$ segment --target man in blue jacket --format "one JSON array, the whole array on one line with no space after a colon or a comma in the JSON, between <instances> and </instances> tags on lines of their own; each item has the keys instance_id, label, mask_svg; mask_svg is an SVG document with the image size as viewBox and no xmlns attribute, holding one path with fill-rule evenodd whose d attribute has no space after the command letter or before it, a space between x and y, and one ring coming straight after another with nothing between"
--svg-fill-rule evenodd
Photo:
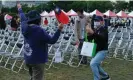
<instances>
[{"instance_id":1,"label":"man in blue jacket","mask_svg":"<svg viewBox=\"0 0 133 80\"><path fill-rule=\"evenodd\" d=\"M61 31L63 28L63 24L58 24L59 28L56 32L53 37L49 36L46 32L45 30L40 27L41 19L41 18L40 14L36 11L34 10L30 11L26 14L23 13L22 9L20 4L17 4L18 10L20 16L21 24L22 33L24 37L24 47L23 51L24 53L24 57L26 64L29 69L29 73L31 77L31 80L44 80L44 65L48 60L48 44L52 44L56 43L56 42L58 39L60 35Z\"/></svg>"}]
</instances>

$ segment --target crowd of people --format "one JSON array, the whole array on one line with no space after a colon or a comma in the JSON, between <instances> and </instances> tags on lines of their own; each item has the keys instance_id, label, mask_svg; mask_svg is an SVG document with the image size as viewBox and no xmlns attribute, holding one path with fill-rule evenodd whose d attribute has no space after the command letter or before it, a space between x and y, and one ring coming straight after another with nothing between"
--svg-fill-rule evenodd
<instances>
[{"instance_id":1,"label":"crowd of people","mask_svg":"<svg viewBox=\"0 0 133 80\"><path fill-rule=\"evenodd\" d=\"M113 27L124 26L131 26L131 20L128 18L125 19L123 18L118 17L114 19L113 18L109 18L109 25Z\"/></svg>"},{"instance_id":2,"label":"crowd of people","mask_svg":"<svg viewBox=\"0 0 133 80\"><path fill-rule=\"evenodd\" d=\"M3 12L1 13L0 14L0 29L4 30L8 27L12 30L15 31L17 31L18 27L19 27L20 23L19 17L17 15L12 17L13 18L8 19L7 16L9 15L4 12ZM9 24L11 26L8 26Z\"/></svg>"}]
</instances>

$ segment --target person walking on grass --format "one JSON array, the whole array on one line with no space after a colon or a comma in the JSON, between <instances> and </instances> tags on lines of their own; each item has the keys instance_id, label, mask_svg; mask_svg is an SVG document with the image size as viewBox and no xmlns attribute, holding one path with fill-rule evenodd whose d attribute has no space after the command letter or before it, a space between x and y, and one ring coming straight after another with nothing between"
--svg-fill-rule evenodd
<instances>
[{"instance_id":1,"label":"person walking on grass","mask_svg":"<svg viewBox=\"0 0 133 80\"><path fill-rule=\"evenodd\" d=\"M104 24L104 19L100 16L96 16L94 20L94 30L90 27L92 26L87 25L86 27L86 31L88 35L88 40L90 43L93 39L95 41L93 42L97 44L96 53L95 57L93 57L90 63L90 66L94 76L94 80L110 80L110 77L109 76L103 69L100 65L101 65L101 61L102 63L105 58L108 50L108 29Z\"/></svg>"},{"instance_id":2,"label":"person walking on grass","mask_svg":"<svg viewBox=\"0 0 133 80\"><path fill-rule=\"evenodd\" d=\"M91 24L90 17L83 14L83 9L78 9L77 12L79 18L79 20L76 20L76 24L75 24L75 36L78 43L79 43L79 46L78 46L78 52L79 52L79 60L81 60L81 64L87 64L89 62L87 61L87 57L85 56L80 55L83 44L83 43L85 41L85 33L86 33L86 31L85 28L87 24ZM82 57L83 57L83 60ZM81 59L82 59L82 60Z\"/></svg>"},{"instance_id":3,"label":"person walking on grass","mask_svg":"<svg viewBox=\"0 0 133 80\"><path fill-rule=\"evenodd\" d=\"M27 14L24 14L22 10L21 4L18 3L17 5L20 18L21 23L20 21L22 32L23 37L24 35L24 50L23 48L24 58L25 62L29 70L29 72L31 79L29 80L45 80L44 77L44 66L47 61L48 63L48 44L52 44L56 43L58 39L63 28L63 24L58 24L58 29L55 33L53 37L49 36L44 29L40 27L41 23L41 17L38 11L33 10L28 12Z\"/></svg>"}]
</instances>

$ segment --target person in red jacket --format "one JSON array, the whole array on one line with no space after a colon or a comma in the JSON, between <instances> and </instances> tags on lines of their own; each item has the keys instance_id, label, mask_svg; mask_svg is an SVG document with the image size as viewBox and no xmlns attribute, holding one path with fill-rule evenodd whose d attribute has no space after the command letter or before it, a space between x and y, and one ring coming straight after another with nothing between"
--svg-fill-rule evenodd
<instances>
[{"instance_id":1,"label":"person in red jacket","mask_svg":"<svg viewBox=\"0 0 133 80\"><path fill-rule=\"evenodd\" d=\"M47 18L45 18L44 23L44 25L48 25L48 21Z\"/></svg>"}]
</instances>

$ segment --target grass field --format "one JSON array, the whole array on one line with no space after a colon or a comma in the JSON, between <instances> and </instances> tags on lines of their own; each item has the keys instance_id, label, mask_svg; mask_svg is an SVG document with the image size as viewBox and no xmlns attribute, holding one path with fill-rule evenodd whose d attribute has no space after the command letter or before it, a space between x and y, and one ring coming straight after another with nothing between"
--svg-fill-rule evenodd
<instances>
[{"instance_id":1,"label":"grass field","mask_svg":"<svg viewBox=\"0 0 133 80\"><path fill-rule=\"evenodd\" d=\"M51 70L45 71L45 77L46 79L44 80L93 80L93 76L91 71L89 65L85 66L84 65L79 67L80 68L73 68L68 66L62 65L57 65L59 69L53 68L49 69ZM133 62L130 62L122 60L110 59L106 59L108 60L105 60L102 66L104 67L105 71L109 73L111 78L111 80L133 80ZM18 72L20 73L15 73L9 70L3 69L5 68L0 68L0 80L29 80L28 72L23 70L24 71Z\"/></svg>"}]
</instances>

